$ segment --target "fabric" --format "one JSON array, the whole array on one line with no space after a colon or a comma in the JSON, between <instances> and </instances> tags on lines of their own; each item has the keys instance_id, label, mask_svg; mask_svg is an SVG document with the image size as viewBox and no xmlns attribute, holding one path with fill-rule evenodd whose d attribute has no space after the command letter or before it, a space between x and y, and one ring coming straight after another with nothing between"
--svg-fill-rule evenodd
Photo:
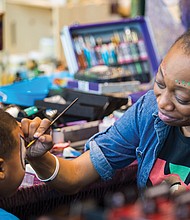
<instances>
[{"instance_id":1,"label":"fabric","mask_svg":"<svg viewBox=\"0 0 190 220\"><path fill-rule=\"evenodd\" d=\"M181 18L182 22L186 29L187 31L190 27L190 1L188 0L180 0L179 2L181 13Z\"/></svg>"},{"instance_id":2,"label":"fabric","mask_svg":"<svg viewBox=\"0 0 190 220\"><path fill-rule=\"evenodd\" d=\"M4 209L0 208L0 220L20 220L18 218L10 213L6 212Z\"/></svg>"},{"instance_id":3,"label":"fabric","mask_svg":"<svg viewBox=\"0 0 190 220\"><path fill-rule=\"evenodd\" d=\"M54 190L47 184L42 183L34 185L30 187L20 187L17 192L10 197L0 198L0 207L12 213L22 220L30 220L35 219L39 216L56 213L59 209L59 214L66 215L66 209L81 201L84 201L90 199L95 201L99 204L103 204L104 199L106 195L116 192L126 190L126 184L127 186L127 190L130 190L130 195L132 191L134 193L133 197L130 196L130 199L136 198L134 201L136 201L138 196L136 188L136 178L135 174L137 169L137 165L133 163L133 165L117 171L112 180L108 181L103 181L99 180L96 182L91 184L78 192L78 193L70 195L66 195L59 191Z\"/></svg>"},{"instance_id":4,"label":"fabric","mask_svg":"<svg viewBox=\"0 0 190 220\"><path fill-rule=\"evenodd\" d=\"M145 16L149 24L151 29L150 33L152 34L152 39L154 39L155 47L157 50L159 58L159 60L162 60L165 56L171 46L175 41L185 30L186 29L180 20L176 20L174 15L172 15L177 13L171 13L169 9L166 4L164 4L162 0L146 0L146 3ZM186 15L187 17L187 14L184 10L185 8L181 11L183 17L186 17L182 19L185 21L187 20ZM187 4L182 4L184 5L180 7L185 7L188 12L189 10ZM189 2L189 0L181 0L179 1L184 1Z\"/></svg>"},{"instance_id":5,"label":"fabric","mask_svg":"<svg viewBox=\"0 0 190 220\"><path fill-rule=\"evenodd\" d=\"M150 181L151 185L155 185L161 183L162 181L166 181L170 183L170 185L175 184L173 183L178 182L186 188L188 189L190 186L190 160L189 162L190 154L190 147L189 149L190 141L190 137L186 137L181 133L180 128L176 127L172 127L172 128L166 141L160 153L150 174Z\"/></svg>"},{"instance_id":6,"label":"fabric","mask_svg":"<svg viewBox=\"0 0 190 220\"><path fill-rule=\"evenodd\" d=\"M128 109L120 119L115 122L113 126L109 127L106 131L96 134L91 138L90 138L86 144L86 149L90 149L91 160L102 179L106 180L111 178L114 173L117 169L123 168L129 165L136 160L138 164L137 179L137 184L139 189L145 188L150 172L157 157L159 153L162 148L170 129L170 127L160 120L158 116L157 104L156 99L152 90L150 90Z\"/></svg>"}]
</instances>

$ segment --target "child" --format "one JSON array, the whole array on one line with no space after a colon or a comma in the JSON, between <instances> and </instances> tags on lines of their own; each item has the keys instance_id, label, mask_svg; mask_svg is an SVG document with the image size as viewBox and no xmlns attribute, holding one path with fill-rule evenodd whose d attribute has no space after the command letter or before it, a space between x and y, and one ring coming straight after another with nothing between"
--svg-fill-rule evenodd
<instances>
[{"instance_id":1,"label":"child","mask_svg":"<svg viewBox=\"0 0 190 220\"><path fill-rule=\"evenodd\" d=\"M22 181L24 177L25 171L25 146L22 132L17 122L14 117L13 117L8 113L0 109L0 119L1 117L0 124L0 197L6 197L11 195L16 192ZM18 218L0 208L0 219L5 219L18 220Z\"/></svg>"}]
</instances>

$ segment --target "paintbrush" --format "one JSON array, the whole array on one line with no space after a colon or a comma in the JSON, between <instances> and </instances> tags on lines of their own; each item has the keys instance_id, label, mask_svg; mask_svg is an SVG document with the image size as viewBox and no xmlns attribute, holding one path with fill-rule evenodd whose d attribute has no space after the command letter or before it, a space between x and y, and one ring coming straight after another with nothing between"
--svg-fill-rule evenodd
<instances>
[{"instance_id":1,"label":"paintbrush","mask_svg":"<svg viewBox=\"0 0 190 220\"><path fill-rule=\"evenodd\" d=\"M35 143L36 140L41 136L46 133L55 122L69 109L78 99L77 97L76 99L75 99L61 112L50 124L47 128L39 137L32 140L32 141L25 147L28 148L34 143Z\"/></svg>"}]
</instances>

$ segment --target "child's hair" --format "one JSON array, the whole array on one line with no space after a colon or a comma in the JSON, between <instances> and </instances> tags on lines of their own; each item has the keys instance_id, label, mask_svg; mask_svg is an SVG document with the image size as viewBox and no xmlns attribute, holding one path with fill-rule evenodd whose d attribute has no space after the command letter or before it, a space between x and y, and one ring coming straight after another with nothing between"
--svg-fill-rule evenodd
<instances>
[{"instance_id":1,"label":"child's hair","mask_svg":"<svg viewBox=\"0 0 190 220\"><path fill-rule=\"evenodd\" d=\"M0 109L0 157L4 157L7 158L11 155L13 150L16 146L18 144L16 139L13 134L13 132L17 127L18 125L16 119L8 113L6 112L2 109Z\"/></svg>"}]
</instances>

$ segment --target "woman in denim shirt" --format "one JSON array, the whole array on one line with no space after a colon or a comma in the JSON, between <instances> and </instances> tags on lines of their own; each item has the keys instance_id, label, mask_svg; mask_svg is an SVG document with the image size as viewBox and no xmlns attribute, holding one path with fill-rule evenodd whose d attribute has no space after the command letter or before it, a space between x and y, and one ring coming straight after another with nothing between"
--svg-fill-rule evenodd
<instances>
[{"instance_id":1,"label":"woman in denim shirt","mask_svg":"<svg viewBox=\"0 0 190 220\"><path fill-rule=\"evenodd\" d=\"M160 183L165 180L172 185L178 183L177 189L183 190L188 188L190 176L189 173L190 164L189 160L190 152L190 115L190 30L178 39L170 49L161 63L157 73L154 85L154 91L149 91L127 110L124 115L105 131L94 135L86 144L86 152L77 158L69 161L59 158L57 162L54 156L48 150L50 147L51 139L50 135L42 135L27 151L27 159L40 177L42 181L47 182L52 186L67 193L74 193L101 177L106 180L112 178L116 170L127 166L136 161L138 162L137 183L140 189L145 187L150 184L153 185ZM41 120L37 118L31 122L27 119L22 119L22 126L23 132L27 135L29 130L33 129L33 135L29 139L37 138L44 130L49 123L47 119Z\"/></svg>"}]
</instances>

